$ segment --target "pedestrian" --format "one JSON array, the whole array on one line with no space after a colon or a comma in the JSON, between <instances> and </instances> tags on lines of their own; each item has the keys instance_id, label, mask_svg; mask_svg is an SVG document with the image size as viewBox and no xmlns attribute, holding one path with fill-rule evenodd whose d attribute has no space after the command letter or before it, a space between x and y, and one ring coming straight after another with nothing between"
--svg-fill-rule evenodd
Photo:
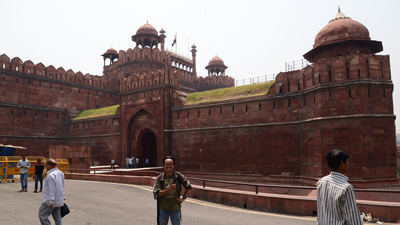
<instances>
[{"instance_id":1,"label":"pedestrian","mask_svg":"<svg viewBox=\"0 0 400 225\"><path fill-rule=\"evenodd\" d=\"M38 187L38 181L40 181L40 191L38 192L42 192L43 184L43 176L44 166L41 160L42 159L38 159L37 161L37 165L35 167L35 172L34 176L35 182L35 188L34 192L37 193Z\"/></svg>"},{"instance_id":2,"label":"pedestrian","mask_svg":"<svg viewBox=\"0 0 400 225\"><path fill-rule=\"evenodd\" d=\"M139 168L139 157L136 157L136 168Z\"/></svg>"},{"instance_id":3,"label":"pedestrian","mask_svg":"<svg viewBox=\"0 0 400 225\"><path fill-rule=\"evenodd\" d=\"M114 168L115 171L115 161L113 158L111 161L111 165L110 169Z\"/></svg>"},{"instance_id":4,"label":"pedestrian","mask_svg":"<svg viewBox=\"0 0 400 225\"><path fill-rule=\"evenodd\" d=\"M186 179L184 175L178 172L174 171L175 165L175 159L171 156L167 156L163 158L164 172L160 174L157 178L153 188L154 197L157 199L157 224L162 225L167 225L170 218L172 225L180 225L181 219L181 204L185 201L187 197L186 197L192 187L191 188L190 182ZM183 196L181 196L182 185L185 189Z\"/></svg>"},{"instance_id":5,"label":"pedestrian","mask_svg":"<svg viewBox=\"0 0 400 225\"><path fill-rule=\"evenodd\" d=\"M128 169L130 165L130 158L125 158L126 160L126 169Z\"/></svg>"},{"instance_id":6,"label":"pedestrian","mask_svg":"<svg viewBox=\"0 0 400 225\"><path fill-rule=\"evenodd\" d=\"M27 183L28 169L30 168L30 164L29 160L27 160L25 155L22 155L22 159L17 163L17 167L20 168L20 177L22 189L21 188L20 192L27 192Z\"/></svg>"},{"instance_id":7,"label":"pedestrian","mask_svg":"<svg viewBox=\"0 0 400 225\"><path fill-rule=\"evenodd\" d=\"M47 171L46 177L44 181L44 186L43 191L44 199L39 209L38 215L42 225L51 225L50 220L47 218L52 215L56 225L62 225L62 220L61 216L60 209L64 204L64 173L56 168L57 164L55 160L50 158L45 163Z\"/></svg>"},{"instance_id":8,"label":"pedestrian","mask_svg":"<svg viewBox=\"0 0 400 225\"><path fill-rule=\"evenodd\" d=\"M363 225L363 224L356 202L353 187L348 181L348 177L344 175L349 169L349 156L345 151L334 149L327 154L327 159L328 165L331 170L330 174L320 179L317 185L317 196L318 218L318 225L346 224L349 225Z\"/></svg>"},{"instance_id":9,"label":"pedestrian","mask_svg":"<svg viewBox=\"0 0 400 225\"><path fill-rule=\"evenodd\" d=\"M149 159L147 158L146 157L145 162L146 167L149 167Z\"/></svg>"},{"instance_id":10,"label":"pedestrian","mask_svg":"<svg viewBox=\"0 0 400 225\"><path fill-rule=\"evenodd\" d=\"M132 168L135 168L135 164L136 160L135 162L135 157L132 156L132 160L131 158L132 162Z\"/></svg>"}]
</instances>

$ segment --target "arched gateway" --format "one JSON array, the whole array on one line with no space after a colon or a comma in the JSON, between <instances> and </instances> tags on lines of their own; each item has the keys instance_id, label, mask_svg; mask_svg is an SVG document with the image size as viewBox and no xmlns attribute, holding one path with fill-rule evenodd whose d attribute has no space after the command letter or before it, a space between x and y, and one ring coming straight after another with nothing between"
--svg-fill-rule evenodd
<instances>
[{"instance_id":1,"label":"arched gateway","mask_svg":"<svg viewBox=\"0 0 400 225\"><path fill-rule=\"evenodd\" d=\"M151 113L147 111L142 109L137 112L130 120L129 125L127 128L127 156L128 158L132 157L139 158L139 167L150 166L157 166L157 148L159 147L157 144L157 123L154 117ZM148 158L148 164L145 163Z\"/></svg>"},{"instance_id":2,"label":"arched gateway","mask_svg":"<svg viewBox=\"0 0 400 225\"><path fill-rule=\"evenodd\" d=\"M139 134L137 141L137 156L140 159L139 166L145 167L144 166L150 167L148 166L153 167L157 165L157 143L155 134L151 130L145 129ZM148 160L148 162L146 165L146 160Z\"/></svg>"}]
</instances>

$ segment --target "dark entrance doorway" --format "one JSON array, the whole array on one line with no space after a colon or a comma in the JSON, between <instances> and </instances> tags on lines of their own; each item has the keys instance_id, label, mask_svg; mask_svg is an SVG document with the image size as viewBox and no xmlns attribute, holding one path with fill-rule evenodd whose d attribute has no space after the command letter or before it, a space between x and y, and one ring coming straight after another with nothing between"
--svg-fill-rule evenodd
<instances>
[{"instance_id":1,"label":"dark entrance doorway","mask_svg":"<svg viewBox=\"0 0 400 225\"><path fill-rule=\"evenodd\" d=\"M157 164L157 148L156 137L155 135L152 131L148 130L141 135L141 139L139 141L139 148L141 151L141 156L139 165L143 167L147 166L148 167L155 167ZM148 164L145 163L147 158L148 160Z\"/></svg>"}]
</instances>

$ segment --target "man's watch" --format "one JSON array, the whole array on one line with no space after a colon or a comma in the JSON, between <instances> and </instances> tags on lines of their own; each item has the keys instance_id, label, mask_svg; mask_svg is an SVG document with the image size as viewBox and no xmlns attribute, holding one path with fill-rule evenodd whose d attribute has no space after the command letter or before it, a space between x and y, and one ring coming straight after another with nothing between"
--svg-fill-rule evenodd
<instances>
[{"instance_id":1,"label":"man's watch","mask_svg":"<svg viewBox=\"0 0 400 225\"><path fill-rule=\"evenodd\" d=\"M182 196L183 199L187 199L187 196L185 195Z\"/></svg>"}]
</instances>

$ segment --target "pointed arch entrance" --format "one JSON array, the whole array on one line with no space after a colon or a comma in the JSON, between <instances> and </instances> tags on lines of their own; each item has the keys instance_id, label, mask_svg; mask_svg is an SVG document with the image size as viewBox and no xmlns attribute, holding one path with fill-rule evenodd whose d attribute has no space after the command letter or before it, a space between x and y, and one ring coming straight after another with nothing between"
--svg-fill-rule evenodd
<instances>
[{"instance_id":1,"label":"pointed arch entrance","mask_svg":"<svg viewBox=\"0 0 400 225\"><path fill-rule=\"evenodd\" d=\"M160 147L157 122L153 114L146 110L142 109L134 114L131 118L127 128L127 158L134 157L139 159L139 167L150 166L157 166L157 161L159 157L162 157L157 153L160 153ZM145 164L145 158L149 161L148 165Z\"/></svg>"},{"instance_id":2,"label":"pointed arch entrance","mask_svg":"<svg viewBox=\"0 0 400 225\"><path fill-rule=\"evenodd\" d=\"M139 166L144 167L153 167L157 166L157 144L156 137L153 131L152 131L148 129L144 129L140 134L138 137L137 143L138 155L139 158L142 163L139 162ZM148 160L148 164L146 164L146 159Z\"/></svg>"}]
</instances>

